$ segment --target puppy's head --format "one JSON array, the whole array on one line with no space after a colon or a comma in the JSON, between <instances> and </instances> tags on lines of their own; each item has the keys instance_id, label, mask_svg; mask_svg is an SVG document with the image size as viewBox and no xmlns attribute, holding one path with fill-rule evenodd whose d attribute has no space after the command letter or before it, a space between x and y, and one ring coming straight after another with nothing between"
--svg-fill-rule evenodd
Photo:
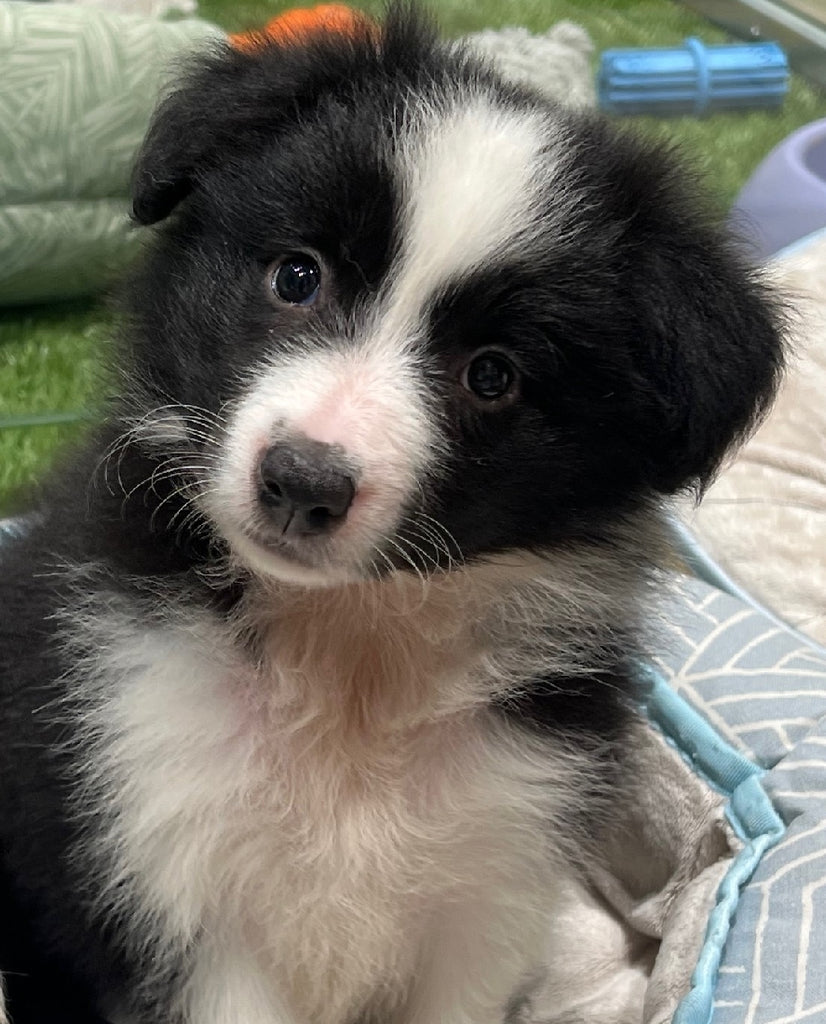
<instances>
[{"instance_id":1,"label":"puppy's head","mask_svg":"<svg viewBox=\"0 0 826 1024\"><path fill-rule=\"evenodd\" d=\"M706 483L731 443L745 432L770 399L782 357L775 316L760 286L705 217L669 153L503 83L491 69L441 43L417 17L396 12L383 27L214 54L201 63L159 110L139 158L134 185L134 215L143 224L166 221L133 290L132 368L147 445L186 453L179 461L203 517L244 565L256 572L318 584L349 580L415 563L421 569L513 549L540 549L598 533L607 523L662 495Z\"/></svg>"}]
</instances>

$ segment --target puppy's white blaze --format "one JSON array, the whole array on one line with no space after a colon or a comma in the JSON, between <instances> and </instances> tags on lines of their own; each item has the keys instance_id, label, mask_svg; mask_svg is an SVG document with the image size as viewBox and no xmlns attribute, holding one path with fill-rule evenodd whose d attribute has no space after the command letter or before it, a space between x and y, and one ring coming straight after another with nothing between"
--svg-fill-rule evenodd
<instances>
[{"instance_id":1,"label":"puppy's white blaze","mask_svg":"<svg viewBox=\"0 0 826 1024\"><path fill-rule=\"evenodd\" d=\"M500 261L504 251L530 241L537 228L535 208L541 175L548 177L549 163L539 157L547 145L547 126L538 112L504 108L481 92L473 102L439 111L429 108L413 119L398 141L397 169L403 202L403 237L389 313L401 333L420 317L421 308L447 285L495 257Z\"/></svg>"},{"instance_id":2,"label":"puppy's white blaze","mask_svg":"<svg viewBox=\"0 0 826 1024\"><path fill-rule=\"evenodd\" d=\"M258 545L243 538L244 525L253 514L255 503L255 471L260 456L269 445L299 434L342 448L356 474L357 492L345 521L324 545L332 569L359 569L397 524L404 506L415 489L418 478L435 456L435 433L422 392L422 377L407 341L378 330L359 343L334 344L280 361L273 359L238 406L230 426L210 510L243 561L251 567L286 578L295 575L283 558L258 549ZM324 573L317 579L300 570L296 582L320 582Z\"/></svg>"}]
</instances>

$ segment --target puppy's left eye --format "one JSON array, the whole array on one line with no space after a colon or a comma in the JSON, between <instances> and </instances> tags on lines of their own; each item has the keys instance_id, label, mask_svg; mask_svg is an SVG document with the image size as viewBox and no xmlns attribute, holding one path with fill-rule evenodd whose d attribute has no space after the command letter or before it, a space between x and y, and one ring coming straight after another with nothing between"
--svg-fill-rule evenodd
<instances>
[{"instance_id":1,"label":"puppy's left eye","mask_svg":"<svg viewBox=\"0 0 826 1024\"><path fill-rule=\"evenodd\" d=\"M496 402L513 394L517 384L517 371L506 357L495 351L488 351L477 354L464 369L461 380L464 387L484 402Z\"/></svg>"},{"instance_id":2,"label":"puppy's left eye","mask_svg":"<svg viewBox=\"0 0 826 1024\"><path fill-rule=\"evenodd\" d=\"M269 276L269 283L275 297L288 304L305 306L313 304L318 297L321 283L321 270L318 263L312 256L305 254L295 254L285 258L275 265Z\"/></svg>"}]
</instances>

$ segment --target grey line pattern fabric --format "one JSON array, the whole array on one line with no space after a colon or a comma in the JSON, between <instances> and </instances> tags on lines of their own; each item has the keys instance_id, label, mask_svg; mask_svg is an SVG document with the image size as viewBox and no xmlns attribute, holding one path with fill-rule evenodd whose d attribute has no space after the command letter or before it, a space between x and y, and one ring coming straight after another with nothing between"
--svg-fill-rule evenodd
<instances>
[{"instance_id":1,"label":"grey line pattern fabric","mask_svg":"<svg viewBox=\"0 0 826 1024\"><path fill-rule=\"evenodd\" d=\"M788 828L785 838L765 856L743 893L725 952L716 992L714 1024L826 1024L826 657L732 597L696 580L682 585L680 595L664 612L664 652L657 665L677 691L713 725L722 737L767 769L763 784Z\"/></svg>"}]
</instances>

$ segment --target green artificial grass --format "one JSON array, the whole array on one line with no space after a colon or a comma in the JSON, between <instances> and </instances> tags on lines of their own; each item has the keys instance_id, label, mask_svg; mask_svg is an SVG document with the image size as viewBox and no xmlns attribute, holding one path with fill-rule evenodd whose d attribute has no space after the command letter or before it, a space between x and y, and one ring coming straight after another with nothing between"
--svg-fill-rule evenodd
<instances>
[{"instance_id":1,"label":"green artificial grass","mask_svg":"<svg viewBox=\"0 0 826 1024\"><path fill-rule=\"evenodd\" d=\"M108 334L109 318L96 304L87 302L11 311L0 314L0 424L0 513L12 511L25 498L21 493L48 465L57 449L77 435L84 424L79 414L92 408L94 382Z\"/></svg>"},{"instance_id":2,"label":"green artificial grass","mask_svg":"<svg viewBox=\"0 0 826 1024\"><path fill-rule=\"evenodd\" d=\"M91 302L0 312L0 512L14 510L26 485L43 472L59 446L72 439L82 427L74 415L93 408L99 396L98 371L113 319L101 302ZM488 27L522 25L539 32L563 17L584 24L594 40L597 52L610 46L674 45L688 35L698 35L708 42L722 41L721 33L671 0L431 0L430 4L448 35L460 35ZM711 185L723 203L729 204L752 171L769 150L796 128L826 114L826 98L795 75L782 112L718 115L705 119L636 119L642 129L658 132L681 143L705 171ZM231 31L259 26L290 6L309 5L314 0L200 0L200 15ZM356 5L372 13L380 13L384 0L364 0ZM46 422L55 417L62 422Z\"/></svg>"}]
</instances>

